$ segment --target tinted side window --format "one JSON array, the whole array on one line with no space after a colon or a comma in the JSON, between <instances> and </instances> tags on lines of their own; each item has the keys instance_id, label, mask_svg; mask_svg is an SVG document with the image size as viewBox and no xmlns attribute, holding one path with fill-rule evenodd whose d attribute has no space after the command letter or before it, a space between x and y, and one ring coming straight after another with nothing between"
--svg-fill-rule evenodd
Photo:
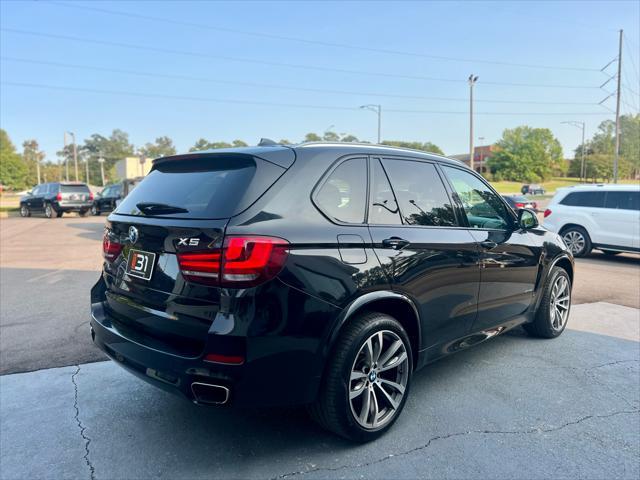
<instances>
[{"instance_id":1,"label":"tinted side window","mask_svg":"<svg viewBox=\"0 0 640 480\"><path fill-rule=\"evenodd\" d=\"M380 163L380 159L372 159L372 166L371 191L371 197L369 209L369 224L376 224L385 225L394 224L402 224L400 216L400 212L394 195L386 175Z\"/></svg>"},{"instance_id":2,"label":"tinted side window","mask_svg":"<svg viewBox=\"0 0 640 480\"><path fill-rule=\"evenodd\" d=\"M406 160L390 160L383 160L384 167L388 174L395 194L398 200L401 214L405 223L409 224L431 226L456 226L457 224L453 206L437 171L433 164Z\"/></svg>"},{"instance_id":3,"label":"tinted side window","mask_svg":"<svg viewBox=\"0 0 640 480\"><path fill-rule=\"evenodd\" d=\"M605 208L632 210L640 210L640 192L624 191L610 191L606 193Z\"/></svg>"},{"instance_id":4,"label":"tinted side window","mask_svg":"<svg viewBox=\"0 0 640 480\"><path fill-rule=\"evenodd\" d=\"M560 204L570 206L587 207L600 208L604 207L605 196L605 192L601 191L597 192L575 192L569 193L566 197L561 200Z\"/></svg>"},{"instance_id":5,"label":"tinted side window","mask_svg":"<svg viewBox=\"0 0 640 480\"><path fill-rule=\"evenodd\" d=\"M365 158L357 158L347 160L340 164L330 175L318 191L315 198L317 205L329 216L339 221L347 223L363 223L365 214L367 178L367 163Z\"/></svg>"},{"instance_id":6,"label":"tinted side window","mask_svg":"<svg viewBox=\"0 0 640 480\"><path fill-rule=\"evenodd\" d=\"M474 175L459 169L443 166L443 169L451 182L462 204L470 226L474 228L495 229L508 229L511 223L510 217L502 200L483 182Z\"/></svg>"}]
</instances>

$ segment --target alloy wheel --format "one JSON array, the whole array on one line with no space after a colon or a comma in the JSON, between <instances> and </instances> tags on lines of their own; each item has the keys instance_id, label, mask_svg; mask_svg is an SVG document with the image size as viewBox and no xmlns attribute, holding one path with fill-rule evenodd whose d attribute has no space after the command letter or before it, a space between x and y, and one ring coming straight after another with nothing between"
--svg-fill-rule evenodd
<instances>
[{"instance_id":1,"label":"alloy wheel","mask_svg":"<svg viewBox=\"0 0 640 480\"><path fill-rule=\"evenodd\" d=\"M20 208L20 215L23 217L27 217L29 213L29 212L28 208L24 205L23 204Z\"/></svg>"},{"instance_id":2,"label":"alloy wheel","mask_svg":"<svg viewBox=\"0 0 640 480\"><path fill-rule=\"evenodd\" d=\"M575 255L579 253L584 250L586 243L584 236L580 232L575 230L571 230L564 234L563 239L565 243L571 252Z\"/></svg>"},{"instance_id":3,"label":"alloy wheel","mask_svg":"<svg viewBox=\"0 0 640 480\"><path fill-rule=\"evenodd\" d=\"M45 208L45 215L47 218L51 218L53 215L53 211L51 205L47 204Z\"/></svg>"},{"instance_id":4,"label":"alloy wheel","mask_svg":"<svg viewBox=\"0 0 640 480\"><path fill-rule=\"evenodd\" d=\"M571 301L570 294L569 282L565 276L558 276L553 285L550 300L550 317L551 325L554 330L559 331L563 329L567 321Z\"/></svg>"},{"instance_id":5,"label":"alloy wheel","mask_svg":"<svg viewBox=\"0 0 640 480\"><path fill-rule=\"evenodd\" d=\"M375 333L368 338L360 348L353 364L350 375L349 384L349 402L354 419L365 429L379 429L392 420L396 414L405 394L409 377L409 359L406 347L402 339L395 333L389 330L384 330Z\"/></svg>"}]
</instances>

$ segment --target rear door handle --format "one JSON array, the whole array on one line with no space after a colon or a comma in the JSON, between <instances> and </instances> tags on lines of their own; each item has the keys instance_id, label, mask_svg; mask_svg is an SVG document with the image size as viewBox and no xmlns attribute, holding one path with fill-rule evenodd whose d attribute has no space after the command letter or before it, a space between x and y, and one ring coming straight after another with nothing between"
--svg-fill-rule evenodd
<instances>
[{"instance_id":1,"label":"rear door handle","mask_svg":"<svg viewBox=\"0 0 640 480\"><path fill-rule=\"evenodd\" d=\"M498 244L495 242L488 240L480 242L480 244L484 249L489 250L493 249L493 248L497 247Z\"/></svg>"},{"instance_id":2,"label":"rear door handle","mask_svg":"<svg viewBox=\"0 0 640 480\"><path fill-rule=\"evenodd\" d=\"M382 246L386 248L390 248L398 250L410 244L408 240L403 239L399 237L392 237L382 240Z\"/></svg>"}]
</instances>

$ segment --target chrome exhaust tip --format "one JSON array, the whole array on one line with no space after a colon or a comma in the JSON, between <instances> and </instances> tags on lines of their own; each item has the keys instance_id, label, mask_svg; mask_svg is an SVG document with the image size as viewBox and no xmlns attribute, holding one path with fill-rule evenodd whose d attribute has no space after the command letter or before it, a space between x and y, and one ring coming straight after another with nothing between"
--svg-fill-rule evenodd
<instances>
[{"instance_id":1,"label":"chrome exhaust tip","mask_svg":"<svg viewBox=\"0 0 640 480\"><path fill-rule=\"evenodd\" d=\"M230 390L226 387L218 385L199 382L193 382L191 385L191 389L196 403L204 405L222 405L227 403L230 395Z\"/></svg>"}]
</instances>

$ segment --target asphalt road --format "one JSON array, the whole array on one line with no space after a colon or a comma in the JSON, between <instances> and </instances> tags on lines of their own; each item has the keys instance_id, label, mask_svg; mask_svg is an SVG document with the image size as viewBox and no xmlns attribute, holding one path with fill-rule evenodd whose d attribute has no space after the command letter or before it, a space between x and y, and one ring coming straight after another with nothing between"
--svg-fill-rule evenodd
<instances>
[{"instance_id":1,"label":"asphalt road","mask_svg":"<svg viewBox=\"0 0 640 480\"><path fill-rule=\"evenodd\" d=\"M88 217L66 216L60 219L30 218L9 218L0 220L0 352L0 374L30 371L45 368L72 365L99 360L106 358L90 343L88 332L89 314L89 292L98 277L101 266L101 242L105 217ZM603 302L640 308L640 256L626 255L608 258L598 252L587 258L577 260L573 304Z\"/></svg>"},{"instance_id":2,"label":"asphalt road","mask_svg":"<svg viewBox=\"0 0 640 480\"><path fill-rule=\"evenodd\" d=\"M92 479L169 478L207 479L442 478L492 478L515 479L560 478L601 479L605 478L636 479L640 477L640 389L639 310L601 303L574 306L566 333L554 340L531 339L517 330L426 367L415 375L405 411L389 433L371 444L354 445L321 430L299 409L242 410L202 408L150 386L108 361L0 377L0 444L0 477L5 478L83 478Z\"/></svg>"}]
</instances>

